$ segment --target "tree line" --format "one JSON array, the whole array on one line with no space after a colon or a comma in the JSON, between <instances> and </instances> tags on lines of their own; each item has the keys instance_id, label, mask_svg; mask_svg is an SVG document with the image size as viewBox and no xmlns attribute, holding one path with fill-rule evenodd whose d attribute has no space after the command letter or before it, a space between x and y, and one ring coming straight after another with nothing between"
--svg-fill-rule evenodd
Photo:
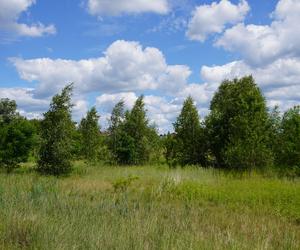
<instances>
[{"instance_id":1,"label":"tree line","mask_svg":"<svg viewBox=\"0 0 300 250\"><path fill-rule=\"evenodd\" d=\"M251 75L240 79L228 80L223 81L214 95L210 105L210 113L201 121L194 101L190 96L184 101L181 111L174 124L174 132L159 137L156 126L148 121L143 95L139 97L131 110L125 110L124 100L120 100L113 109L109 121L109 126L107 130L102 132L98 122L99 118L96 108L92 107L78 125L72 121L71 111L72 107L72 95L73 85L68 85L58 94L53 97L49 109L43 116L43 120L28 120L17 113L17 106L14 100L0 99L0 166L9 172L18 167L19 163L26 161L30 158L36 161L37 171L44 174L60 175L69 174L72 170L72 161L81 159L92 165L99 161L115 165L131 165L160 164L167 163L170 167L192 165L198 165L204 167L244 170L271 167L296 175L300 175L300 106L296 106L281 114L278 107L268 110L264 96Z\"/></svg>"}]
</instances>

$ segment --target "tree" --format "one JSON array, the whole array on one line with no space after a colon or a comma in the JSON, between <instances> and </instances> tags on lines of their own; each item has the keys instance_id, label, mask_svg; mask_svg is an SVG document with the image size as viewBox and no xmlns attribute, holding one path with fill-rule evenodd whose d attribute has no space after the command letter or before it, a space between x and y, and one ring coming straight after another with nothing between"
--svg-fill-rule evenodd
<instances>
[{"instance_id":1,"label":"tree","mask_svg":"<svg viewBox=\"0 0 300 250\"><path fill-rule=\"evenodd\" d=\"M192 98L188 97L184 102L181 112L177 120L174 124L175 136L177 156L178 160L181 165L189 165L204 164L205 160L204 148L203 133L203 128L201 127L199 114Z\"/></svg>"},{"instance_id":2,"label":"tree","mask_svg":"<svg viewBox=\"0 0 300 250\"><path fill-rule=\"evenodd\" d=\"M19 163L23 162L27 160L32 149L35 143L35 136L36 132L34 126L28 121L24 118L18 115L16 111L17 106L15 102L8 99L1 99L0 102L0 166L6 169L7 172L10 172L14 169L18 167Z\"/></svg>"},{"instance_id":3,"label":"tree","mask_svg":"<svg viewBox=\"0 0 300 250\"><path fill-rule=\"evenodd\" d=\"M49 111L44 114L44 118L41 124L41 146L39 154L38 167L38 171L45 174L60 175L69 173L72 169L71 161L72 153L71 155L72 147L72 134L75 126L71 119L71 107L72 109L71 98L73 83L65 87L60 94L55 95L52 100Z\"/></svg>"},{"instance_id":4,"label":"tree","mask_svg":"<svg viewBox=\"0 0 300 250\"><path fill-rule=\"evenodd\" d=\"M87 113L86 117L82 119L79 126L79 130L81 135L82 149L82 153L85 159L89 161L89 162L93 162L96 161L97 157L98 149L100 142L100 127L98 123L99 117L99 115L98 115L95 107L93 107Z\"/></svg>"},{"instance_id":5,"label":"tree","mask_svg":"<svg viewBox=\"0 0 300 250\"><path fill-rule=\"evenodd\" d=\"M3 124L7 124L18 116L17 109L17 105L15 101L7 98L1 98L0 101L0 123Z\"/></svg>"},{"instance_id":6,"label":"tree","mask_svg":"<svg viewBox=\"0 0 300 250\"><path fill-rule=\"evenodd\" d=\"M217 165L221 167L244 168L249 168L260 167L272 164L273 158L271 150L269 146L269 118L265 100L259 88L256 84L251 75L240 79L234 79L232 82L227 80L222 83L212 100L210 108L211 112L206 121L206 127L208 135L210 149L216 159Z\"/></svg>"},{"instance_id":7,"label":"tree","mask_svg":"<svg viewBox=\"0 0 300 250\"><path fill-rule=\"evenodd\" d=\"M124 102L125 101L121 100L115 106L112 111L111 118L110 116L109 122L109 126L108 130L109 134L108 141L108 147L110 151L112 156L112 160L114 163L122 161L119 156L121 155L119 151L120 151L120 143L122 138L121 127L124 120L125 113L124 110Z\"/></svg>"},{"instance_id":8,"label":"tree","mask_svg":"<svg viewBox=\"0 0 300 250\"><path fill-rule=\"evenodd\" d=\"M147 118L143 96L140 96L136 101L134 106L131 111L126 111L124 114L124 104L122 101L117 104L114 109L110 121L110 126L109 131L110 135L109 146L115 159L116 163L123 164L134 164L134 165L147 163L151 157L151 153L156 144L154 140L158 138L155 128L150 126Z\"/></svg>"},{"instance_id":9,"label":"tree","mask_svg":"<svg viewBox=\"0 0 300 250\"><path fill-rule=\"evenodd\" d=\"M279 139L280 146L277 152L276 157L277 163L282 166L295 167L299 176L300 172L300 106L295 106L287 111L283 116L281 124L281 129Z\"/></svg>"},{"instance_id":10,"label":"tree","mask_svg":"<svg viewBox=\"0 0 300 250\"><path fill-rule=\"evenodd\" d=\"M149 141L148 133L150 129L148 124L148 120L146 117L146 113L144 101L144 97L140 96L136 101L131 111L125 114L125 120L123 126L124 131L127 135L127 141L129 148L133 148L132 149L129 156L128 163L137 165L138 164L142 164L146 163L149 159L149 154L150 154L148 145Z\"/></svg>"}]
</instances>

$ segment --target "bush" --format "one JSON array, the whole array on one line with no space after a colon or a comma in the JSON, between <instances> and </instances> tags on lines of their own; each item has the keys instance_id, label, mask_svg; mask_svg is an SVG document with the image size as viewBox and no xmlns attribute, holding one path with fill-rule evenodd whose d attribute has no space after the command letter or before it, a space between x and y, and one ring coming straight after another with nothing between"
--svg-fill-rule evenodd
<instances>
[{"instance_id":1,"label":"bush","mask_svg":"<svg viewBox=\"0 0 300 250\"><path fill-rule=\"evenodd\" d=\"M27 161L30 153L35 143L35 130L30 122L22 118L18 118L7 124L2 124L0 128L0 165L5 168L7 172L11 172L18 167L19 163Z\"/></svg>"},{"instance_id":2,"label":"bush","mask_svg":"<svg viewBox=\"0 0 300 250\"><path fill-rule=\"evenodd\" d=\"M35 143L35 136L36 132L35 128L32 123L28 121L22 117L16 112L17 108L16 102L8 99L0 99L0 167L3 167L7 172L11 172L14 169L18 167L19 163L23 162L27 160L32 149Z\"/></svg>"}]
</instances>

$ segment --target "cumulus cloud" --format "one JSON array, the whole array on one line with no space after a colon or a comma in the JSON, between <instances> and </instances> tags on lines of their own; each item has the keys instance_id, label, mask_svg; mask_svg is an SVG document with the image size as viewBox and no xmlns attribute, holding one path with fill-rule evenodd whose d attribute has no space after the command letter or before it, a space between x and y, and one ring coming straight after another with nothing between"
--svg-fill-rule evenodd
<instances>
[{"instance_id":1,"label":"cumulus cloud","mask_svg":"<svg viewBox=\"0 0 300 250\"><path fill-rule=\"evenodd\" d=\"M102 95L97 97L96 100L97 107L107 112L111 112L115 104L116 105L119 101L123 100L124 101L124 105L126 109L131 109L133 106L137 98L137 95L133 92L122 92L124 93L108 94L102 94Z\"/></svg>"},{"instance_id":2,"label":"cumulus cloud","mask_svg":"<svg viewBox=\"0 0 300 250\"><path fill-rule=\"evenodd\" d=\"M89 104L87 100L85 100L85 97L81 96L73 96L73 101L72 114L74 120L78 122L82 119L81 118L85 116L89 108Z\"/></svg>"},{"instance_id":3,"label":"cumulus cloud","mask_svg":"<svg viewBox=\"0 0 300 250\"><path fill-rule=\"evenodd\" d=\"M126 13L133 14L141 13L146 12L151 12L159 14L165 14L169 12L169 6L167 0L125 0L119 1L121 0L88 0L87 4L88 12L92 15L102 16L105 15L111 15L115 16Z\"/></svg>"},{"instance_id":4,"label":"cumulus cloud","mask_svg":"<svg viewBox=\"0 0 300 250\"><path fill-rule=\"evenodd\" d=\"M17 102L19 108L26 110L35 111L43 111L47 108L49 104L49 100L45 99L38 99L33 96L34 89L30 88L0 88L0 98L8 98Z\"/></svg>"},{"instance_id":5,"label":"cumulus cloud","mask_svg":"<svg viewBox=\"0 0 300 250\"><path fill-rule=\"evenodd\" d=\"M207 82L220 82L225 79L239 78L245 75L252 75L262 87L267 88L281 87L292 86L300 83L300 59L296 58L290 58L286 59L279 59L268 65L260 67L254 67L248 64L243 61L236 61L220 66L211 66L213 67L203 66L201 72L202 79Z\"/></svg>"},{"instance_id":6,"label":"cumulus cloud","mask_svg":"<svg viewBox=\"0 0 300 250\"><path fill-rule=\"evenodd\" d=\"M191 20L189 21L187 33L186 34L189 39L204 42L209 35L215 33L221 33L225 28L227 24L235 24L241 21L243 21L250 8L246 0L241 0L239 4L236 5L231 3L229 0L222 0L218 3L214 2L210 5L201 5L195 8L193 12Z\"/></svg>"},{"instance_id":7,"label":"cumulus cloud","mask_svg":"<svg viewBox=\"0 0 300 250\"><path fill-rule=\"evenodd\" d=\"M12 100L15 100L18 106L18 112L22 115L30 119L38 119L42 117L42 113L46 110L49 105L49 100L41 99L37 99L33 97L33 95L34 89L28 88L0 88L0 98L8 98Z\"/></svg>"},{"instance_id":8,"label":"cumulus cloud","mask_svg":"<svg viewBox=\"0 0 300 250\"><path fill-rule=\"evenodd\" d=\"M284 58L283 59L279 59L270 64L264 65L266 66L256 67L252 66L243 61L235 61L224 65L208 67L209 66L202 66L201 73L202 79L207 82L207 84L217 89L219 83L225 79L239 78L251 74L262 89L264 94L265 95L270 106L278 104L284 109L288 108L300 102L300 58Z\"/></svg>"},{"instance_id":9,"label":"cumulus cloud","mask_svg":"<svg viewBox=\"0 0 300 250\"><path fill-rule=\"evenodd\" d=\"M123 99L127 109L131 109L138 96L139 93L146 93L145 98L146 107L148 111L149 118L151 123L156 123L161 132L172 129L172 123L179 112L184 98L190 95L198 99L200 105L204 104L209 98L202 91L205 87L198 84L188 84L188 79L191 74L190 68L185 65L168 65L162 52L156 48L148 47L144 48L138 42L120 41L116 41L105 50L102 57L76 61L72 60L43 58L25 60L21 58L14 58L10 59L18 71L20 78L29 82L33 82L36 86L30 93L30 97L39 100L44 98L48 99L54 94L64 87L66 83L75 82L74 99L75 106L73 110L73 116L78 121L85 113L89 105L84 98L90 93L94 93L98 94L95 103L101 115L101 122L104 128L107 124L107 120L113 107L119 100ZM147 94L151 91L151 95Z\"/></svg>"},{"instance_id":10,"label":"cumulus cloud","mask_svg":"<svg viewBox=\"0 0 300 250\"><path fill-rule=\"evenodd\" d=\"M55 34L56 30L55 26L51 24L47 26L39 22L30 25L23 23L19 23L18 20L21 14L29 9L32 5L36 3L36 0L0 0L0 29L20 36L38 37L49 34Z\"/></svg>"},{"instance_id":11,"label":"cumulus cloud","mask_svg":"<svg viewBox=\"0 0 300 250\"><path fill-rule=\"evenodd\" d=\"M18 112L22 115L30 119L36 118L38 119L42 118L42 114L48 110L51 98L36 98L34 95L34 88L25 88L0 88L0 98L8 98L16 101L18 108ZM83 96L75 95L73 99L73 107L72 111L73 117L77 122L84 116L88 109L88 103Z\"/></svg>"},{"instance_id":12,"label":"cumulus cloud","mask_svg":"<svg viewBox=\"0 0 300 250\"><path fill-rule=\"evenodd\" d=\"M39 83L34 94L37 96L49 96L56 92L69 82L75 82L76 89L80 92L86 92L99 91L111 93L116 92L155 90L160 89L169 92L176 92L182 88L187 82L187 80L191 73L189 67L182 65L168 65L161 51L151 47L143 48L138 42L116 41L105 51L103 57L76 61L72 60L41 58L37 59L25 60L21 58L15 58L11 59L17 70L21 78L27 81Z\"/></svg>"},{"instance_id":13,"label":"cumulus cloud","mask_svg":"<svg viewBox=\"0 0 300 250\"><path fill-rule=\"evenodd\" d=\"M190 84L185 87L180 94L180 97L183 98L190 96L195 100L196 104L200 105L204 105L208 104L215 90L216 89L214 85L206 83L201 84L197 84L193 83L194 84Z\"/></svg>"},{"instance_id":14,"label":"cumulus cloud","mask_svg":"<svg viewBox=\"0 0 300 250\"><path fill-rule=\"evenodd\" d=\"M271 14L272 20L271 25L257 25L251 24L247 25L240 23L233 27L226 30L224 34L216 43L216 45L232 52L236 52L242 56L247 63L254 65L264 65L268 63L271 63L278 58L300 56L300 35L299 37L300 28L299 24L300 20L300 0L280 0L277 5L275 11Z\"/></svg>"}]
</instances>

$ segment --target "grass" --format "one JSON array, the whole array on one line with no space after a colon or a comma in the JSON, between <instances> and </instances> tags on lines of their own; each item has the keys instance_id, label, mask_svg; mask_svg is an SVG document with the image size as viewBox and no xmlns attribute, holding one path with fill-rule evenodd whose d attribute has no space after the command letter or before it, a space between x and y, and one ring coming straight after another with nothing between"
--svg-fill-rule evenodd
<instances>
[{"instance_id":1,"label":"grass","mask_svg":"<svg viewBox=\"0 0 300 250\"><path fill-rule=\"evenodd\" d=\"M166 167L147 166L143 167L107 167L101 166L87 167L78 162L73 175L66 178L59 178L39 176L27 166L12 175L0 174L0 249L300 249L300 180L279 179L271 176L267 177L254 173L239 176L210 169L188 168L171 170Z\"/></svg>"}]
</instances>

